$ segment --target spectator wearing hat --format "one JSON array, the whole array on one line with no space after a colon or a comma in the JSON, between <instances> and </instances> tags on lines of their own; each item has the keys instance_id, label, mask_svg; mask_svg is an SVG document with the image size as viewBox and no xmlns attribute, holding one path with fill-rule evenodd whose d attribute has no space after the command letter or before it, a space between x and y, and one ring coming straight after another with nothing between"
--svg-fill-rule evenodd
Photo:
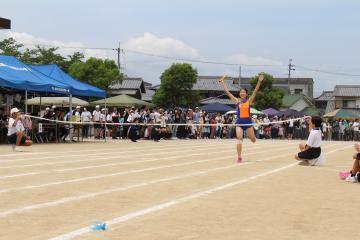
<instances>
[{"instance_id":1,"label":"spectator wearing hat","mask_svg":"<svg viewBox=\"0 0 360 240\"><path fill-rule=\"evenodd\" d=\"M111 113L112 122L115 123L119 123L120 118L120 114L115 106L113 109L112 115ZM112 139L117 139L118 135L118 125L114 124L112 127Z\"/></svg>"},{"instance_id":2,"label":"spectator wearing hat","mask_svg":"<svg viewBox=\"0 0 360 240\"><path fill-rule=\"evenodd\" d=\"M100 107L101 106L97 105L94 110L92 115L92 119L94 123L94 138L96 139L100 138L99 135L100 137L99 133L99 130L101 126L100 127L101 114Z\"/></svg>"},{"instance_id":3,"label":"spectator wearing hat","mask_svg":"<svg viewBox=\"0 0 360 240\"><path fill-rule=\"evenodd\" d=\"M24 132L25 129L22 123L22 117L18 108L12 108L10 112L11 118L10 116L8 127L8 140L10 144L13 144L13 150L19 152L23 151L22 150L19 146L30 146L32 145L32 141L27 137L26 136Z\"/></svg>"},{"instance_id":4,"label":"spectator wearing hat","mask_svg":"<svg viewBox=\"0 0 360 240\"><path fill-rule=\"evenodd\" d=\"M87 108L83 108L83 110L81 114L81 122L87 123L82 126L82 133L83 137L88 138L89 136L89 127L90 127L88 123L90 123L92 118L92 116L90 112L90 111L87 110Z\"/></svg>"}]
</instances>

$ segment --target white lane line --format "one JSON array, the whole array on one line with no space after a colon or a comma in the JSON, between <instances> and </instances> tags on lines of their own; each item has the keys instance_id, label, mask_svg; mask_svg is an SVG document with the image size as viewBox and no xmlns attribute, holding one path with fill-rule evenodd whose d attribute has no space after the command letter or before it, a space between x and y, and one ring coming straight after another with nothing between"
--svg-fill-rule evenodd
<instances>
[{"instance_id":1,"label":"white lane line","mask_svg":"<svg viewBox=\"0 0 360 240\"><path fill-rule=\"evenodd\" d=\"M39 151L37 152L24 152L16 153L4 154L0 154L0 157L24 157L24 155L36 155L54 153L62 154L64 152L43 152ZM73 153L90 152L99 151L96 149L92 149L96 146L93 144L95 144L104 145L108 143L94 142L95 143L90 143L87 145L88 143L80 146L91 146L93 147L89 149L76 150L66 151L68 153ZM111 148L107 147L104 148L102 147L103 150L112 150L112 149L117 146L114 144L119 144L119 146L124 146L120 144L126 143L124 144L129 144L129 140L120 140L117 142L112 143L112 147ZM159 145L156 143L152 144L152 141L148 140L138 141L141 143L147 143L143 146L153 147L151 148L156 148L161 145ZM198 145L205 145L209 143L202 140L201 141L197 140L189 140L185 141L182 141L182 146L183 144L196 145L193 143L187 143L187 142L192 141L198 141L200 141L195 144ZM170 144L175 141L180 141L182 140L177 140L171 141L172 140L167 140L166 139L165 144L169 144L165 146L177 146ZM59 144L58 142L57 146L79 146L81 145L75 144L71 145L67 144ZM8 144L9 148L10 150L10 144L9 146ZM52 145L48 145L46 146L50 146Z\"/></svg>"},{"instance_id":2,"label":"white lane line","mask_svg":"<svg viewBox=\"0 0 360 240\"><path fill-rule=\"evenodd\" d=\"M89 193L83 194L76 196L64 198L49 202L26 206L19 208L10 209L0 213L0 217L6 217L10 215L17 214L21 214L21 213L37 209L56 206L67 203L84 199L112 193L119 192L141 187L148 186L153 184L175 180L182 179L194 176L202 175L210 173L216 171L228 169L246 165L253 164L260 162L271 160L271 159L283 157L292 155L289 153L280 155L274 156L251 162L245 162L241 165L235 164L199 171L187 174L180 175L154 180L149 181L126 186L122 187L114 188L98 192ZM223 157L214 159L212 160L217 160L228 159L228 157Z\"/></svg>"},{"instance_id":3,"label":"white lane line","mask_svg":"<svg viewBox=\"0 0 360 240\"><path fill-rule=\"evenodd\" d=\"M243 184L261 177L264 177L272 174L277 173L292 167L298 165L298 162L296 162L291 164L268 171L243 179L236 181L231 182L226 184L193 194L166 202L133 212L127 214L116 218L111 219L106 221L108 225L112 225L128 221L134 218L146 215L152 213L157 212L188 201L199 198L224 190L231 188L235 186ZM91 232L91 229L89 227L85 227L50 239L51 240L66 240L74 238ZM331 151L326 154L329 154L347 148L348 147L338 149Z\"/></svg>"},{"instance_id":4,"label":"white lane line","mask_svg":"<svg viewBox=\"0 0 360 240\"><path fill-rule=\"evenodd\" d=\"M112 225L128 221L134 218L146 215L152 213L157 212L188 201L209 195L210 194L223 190L257 179L257 178L266 176L274 173L279 172L294 166L298 163L293 163L288 165L269 171L247 178L232 182L200 192L186 196L186 197L179 198L143 209L133 212L127 214L107 221L106 222L109 226ZM50 240L66 240L74 238L91 232L91 229L89 227L85 227L56 237L50 238Z\"/></svg>"},{"instance_id":5,"label":"white lane line","mask_svg":"<svg viewBox=\"0 0 360 240\"><path fill-rule=\"evenodd\" d=\"M95 156L97 158L90 158L77 160L73 160L50 162L31 164L20 165L2 166L0 168L1 169L21 168L28 167L45 166L63 164L72 164L80 162L85 162L96 161L100 159L103 160L108 159L110 159L127 158L131 156L127 155L120 155L109 157L103 157L101 152ZM146 156L153 156L155 151L146 149L147 150L139 150L134 152L133 150L129 151L112 152L111 154L119 153L120 154L126 153L130 153L134 154L130 157L134 157L136 158ZM172 149L171 153L181 153L193 151L199 151L205 147L199 147L195 146L190 148L188 147L182 148L178 147L175 149L180 149L182 150L173 151ZM167 155L171 152L158 152L160 153L155 153L160 155L163 154ZM152 151L149 153L141 154L141 156L137 156L137 154L144 151L147 152ZM256 146L250 149L252 150L260 148L263 148L263 146ZM61 157L65 158L68 156L63 156ZM88 155L82 155L82 157L83 157ZM228 149L229 151L234 149ZM285 144L288 145L293 145L291 144ZM59 158L59 156L56 157Z\"/></svg>"},{"instance_id":6,"label":"white lane line","mask_svg":"<svg viewBox=\"0 0 360 240\"><path fill-rule=\"evenodd\" d=\"M0 169L19 168L26 167L41 166L56 165L60 164L69 163L71 164L74 163L90 161L94 161L98 160L123 158L127 158L130 156L128 155L120 155L121 154L128 153L133 153L132 157L139 157L137 154L143 152L147 152L151 151L151 153L140 154L142 155L140 157L154 155L154 151L153 153L150 149L142 150L144 149L136 151L132 150L128 151L111 152L110 154L120 154L118 155L109 157L103 157L103 153L99 149L100 152L93 156L96 158L89 158L77 160L57 161L48 162L42 163L30 164L20 165L16 165L4 166L0 167ZM188 147L182 148L177 147L176 149L181 149L176 151L170 151L173 153L178 153L186 151L199 151L204 148L195 146L190 149ZM169 152L159 152L158 154L160 155L169 154ZM78 155L81 157L88 157L88 155ZM61 156L61 158L66 158L69 156ZM56 156L57 159L60 156Z\"/></svg>"},{"instance_id":7,"label":"white lane line","mask_svg":"<svg viewBox=\"0 0 360 240\"><path fill-rule=\"evenodd\" d=\"M62 198L54 201L32 205L26 206L19 208L9 209L0 213L0 217L6 217L10 215L17 214L21 214L21 213L37 209L56 206L67 203L80 200L117 192L125 191L136 188L150 186L148 185L176 180L202 175L217 171L222 170L239 167L246 165L254 164L260 162L270 160L276 158L289 156L291 154L287 153L282 155L274 156L260 160L252 162L245 162L241 164L233 164L199 171L187 174L180 175L149 181L135 184L122 187L114 188L98 192L89 193L83 194L77 196ZM228 157L223 157L215 159L217 160L228 159Z\"/></svg>"},{"instance_id":8,"label":"white lane line","mask_svg":"<svg viewBox=\"0 0 360 240\"><path fill-rule=\"evenodd\" d=\"M0 180L3 179L13 178L18 177L29 176L41 174L41 172L32 172L28 173L25 173L13 175L10 175L0 176Z\"/></svg>"},{"instance_id":9,"label":"white lane line","mask_svg":"<svg viewBox=\"0 0 360 240\"><path fill-rule=\"evenodd\" d=\"M89 177L79 178L72 179L68 180L52 182L44 184L26 186L15 188L6 189L0 190L0 193L6 193L12 191L31 189L45 187L49 186L65 184L69 183L85 181L90 180L116 176L120 176L135 173L146 171L151 171L169 167L175 167L178 165L166 165L164 166L135 170L120 172L109 174L98 175ZM160 159L153 159L141 161L137 161L140 162L148 162L157 161L165 159L175 159L183 157L184 156L174 156L172 157L167 157ZM216 161L211 158L208 160L199 161L183 163L184 164L194 164L202 162ZM259 151L252 153L250 153L243 156L254 155L264 153L269 153L268 149L267 151ZM204 153L198 153L196 154L191 154L186 155L186 157L191 156L204 155ZM136 162L134 161L130 161L128 162L124 162L118 164L132 164ZM228 152L228 150L223 150L225 151L217 151L216 153ZM279 148L275 149L277 151L285 148Z\"/></svg>"},{"instance_id":10,"label":"white lane line","mask_svg":"<svg viewBox=\"0 0 360 240\"><path fill-rule=\"evenodd\" d=\"M53 171L60 172L75 171L85 169L99 168L100 167L114 166L133 163L138 163L151 162L170 159L178 158L184 156L173 156L169 157L167 156L165 157L147 160L136 161L132 161L115 163L106 164L92 165L84 167L73 168L57 169ZM268 151L258 151L254 153L245 154L244 156L245 156L262 153L266 152L270 152ZM186 155L186 157L193 156L204 155L204 153L196 153L194 154ZM226 150L218 151L218 150L214 153L217 153L233 151L234 150ZM276 148L276 150L286 149L289 147L282 147L280 148ZM207 152L207 154L211 153L212 152Z\"/></svg>"},{"instance_id":11,"label":"white lane line","mask_svg":"<svg viewBox=\"0 0 360 240\"><path fill-rule=\"evenodd\" d=\"M112 148L104 148L82 151L80 152L86 152L84 153L92 152L96 151L98 153L86 154L72 154L68 155L68 153L76 152L76 153L81 151L77 151L55 152L47 152L44 154L52 154L49 156L30 158L21 159L1 160L0 162L2 163L9 162L28 161L35 160L54 159L59 158L59 155L63 156L64 158L68 157L91 156L99 156L99 151L101 151L101 154L104 155L115 153L130 152L134 150L138 150L140 146L132 147L127 147L126 149L122 149L122 151L115 152L109 150L114 150L115 146ZM145 147L145 146L141 147L141 151L150 150L165 150L169 148L171 149L174 148L178 148L178 146L174 145L170 146L166 145L157 148L152 146L149 146ZM208 145L202 144L197 144L196 147L199 148L205 147ZM181 146L189 147L190 146L194 146L194 144L181 144Z\"/></svg>"}]
</instances>

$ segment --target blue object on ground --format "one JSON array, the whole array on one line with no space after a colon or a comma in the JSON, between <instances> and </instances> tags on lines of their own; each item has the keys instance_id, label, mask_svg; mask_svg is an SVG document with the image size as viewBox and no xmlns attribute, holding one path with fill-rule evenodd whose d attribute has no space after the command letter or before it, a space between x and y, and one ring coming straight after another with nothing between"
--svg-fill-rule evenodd
<instances>
[{"instance_id":1,"label":"blue object on ground","mask_svg":"<svg viewBox=\"0 0 360 240\"><path fill-rule=\"evenodd\" d=\"M107 228L107 224L104 222L97 222L93 225L92 225L91 229L94 231L101 231L99 230L105 231Z\"/></svg>"}]
</instances>

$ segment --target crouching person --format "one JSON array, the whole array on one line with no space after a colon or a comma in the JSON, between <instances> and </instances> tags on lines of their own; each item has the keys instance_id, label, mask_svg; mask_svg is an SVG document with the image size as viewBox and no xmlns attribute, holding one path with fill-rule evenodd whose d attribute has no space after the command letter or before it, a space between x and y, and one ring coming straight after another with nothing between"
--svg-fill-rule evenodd
<instances>
[{"instance_id":1,"label":"crouching person","mask_svg":"<svg viewBox=\"0 0 360 240\"><path fill-rule=\"evenodd\" d=\"M10 144L12 144L14 152L15 151L20 152L23 150L18 146L30 146L32 145L32 141L27 137L26 136L24 132L25 129L22 123L22 117L19 110L20 109L14 108L10 111L11 116L9 120L8 131L8 140Z\"/></svg>"},{"instance_id":2,"label":"crouching person","mask_svg":"<svg viewBox=\"0 0 360 240\"><path fill-rule=\"evenodd\" d=\"M141 126L137 124L139 124L139 118L135 118L137 119L133 119L135 120L133 121L134 125L131 125L129 129L129 133L128 135L129 139L133 142L136 142L139 138L140 140L140 130Z\"/></svg>"},{"instance_id":3,"label":"crouching person","mask_svg":"<svg viewBox=\"0 0 360 240\"><path fill-rule=\"evenodd\" d=\"M354 163L353 164L352 170L349 172L349 176L345 179L347 182L360 182L359 179L360 181L360 144L355 144L355 148L356 152L353 156Z\"/></svg>"},{"instance_id":4,"label":"crouching person","mask_svg":"<svg viewBox=\"0 0 360 240\"><path fill-rule=\"evenodd\" d=\"M295 155L295 159L301 161L303 161L309 165L323 165L323 161L322 163L317 163L317 162L320 158L321 153L322 133L320 129L322 123L322 119L319 117L315 116L315 117L308 118L307 121L309 125L310 133L307 141L305 144L301 144L299 145L300 151L299 153Z\"/></svg>"}]
</instances>

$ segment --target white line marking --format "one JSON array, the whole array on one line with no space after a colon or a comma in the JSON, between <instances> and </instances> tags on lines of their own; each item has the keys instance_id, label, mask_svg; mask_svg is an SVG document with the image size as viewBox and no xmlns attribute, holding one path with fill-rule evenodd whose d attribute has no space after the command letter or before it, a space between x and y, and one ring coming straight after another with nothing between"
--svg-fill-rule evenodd
<instances>
[{"instance_id":1,"label":"white line marking","mask_svg":"<svg viewBox=\"0 0 360 240\"><path fill-rule=\"evenodd\" d=\"M158 183L187 178L189 177L207 174L216 171L233 168L240 167L246 165L254 164L258 162L270 160L276 158L288 156L291 154L282 154L284 155L275 156L256 161L257 162L245 162L241 164L233 164L206 170L199 171L187 174L180 175L154 180L149 181L126 186L122 187L114 188L106 190L100 192L96 192L83 194L76 196L59 199L51 202L42 203L23 207L20 208L10 209L0 213L0 217L6 217L10 215L17 214L36 209L51 207L67 203L84 199L112 193L117 192L129 190L135 188L143 187ZM223 157L215 159L218 160L227 159L227 157Z\"/></svg>"},{"instance_id":2,"label":"white line marking","mask_svg":"<svg viewBox=\"0 0 360 240\"><path fill-rule=\"evenodd\" d=\"M185 202L198 198L206 196L210 194L218 192L238 185L243 184L261 177L264 177L272 174L277 173L292 167L298 165L298 162L297 162L272 170L243 179L225 184L220 186L203 191L180 198L176 199L147 208L130 213L110 220L106 221L108 225L112 225L120 223L125 222L134 218L146 215L155 212L160 211ZM51 240L66 240L74 238L91 232L91 229L89 227L85 227L50 239ZM346 148L351 146L346 147L334 150L327 153L328 154L339 151Z\"/></svg>"},{"instance_id":3,"label":"white line marking","mask_svg":"<svg viewBox=\"0 0 360 240\"><path fill-rule=\"evenodd\" d=\"M165 168L169 168L173 167L189 165L204 162L217 161L213 159L215 158L211 158L207 160L196 161L183 163L182 164L168 165L150 168L120 172L110 174L106 174L87 177L81 178L70 179L70 180L59 181L43 184L26 186L14 188L0 190L0 193L6 193L11 191L24 190L44 187L64 184L84 181L104 178L109 177L120 176L135 173L150 171L157 170ZM245 156L264 153L268 153L270 151L266 150L268 151L263 151L246 154ZM183 156L174 156L172 157L165 157L159 160L175 158L176 159ZM203 153L196 153L198 154L194 154L186 155L187 157L190 156L203 155ZM138 161L141 162L154 161L158 161L158 159L149 159L151 160ZM131 161L127 162L123 162L122 164L131 164L135 162L136 161ZM225 151L218 151L215 153L228 152L228 150L227 150L223 150ZM277 151L283 148L279 148L275 149Z\"/></svg>"},{"instance_id":4,"label":"white line marking","mask_svg":"<svg viewBox=\"0 0 360 240\"><path fill-rule=\"evenodd\" d=\"M104 155L115 153L132 152L130 151L138 150L139 146L131 148L127 147L126 149L122 149L122 151L109 151L110 150L114 150L115 145L113 148L107 148L95 149L97 150L92 149L81 151L77 151L55 152L41 152L41 154L51 154L51 156L39 157L32 158L18 159L5 160L1 160L2 163L7 162L14 162L23 161L38 160L59 158L59 153L63 158L70 157L74 157L95 156L99 156L99 151L101 151L101 154ZM177 148L180 146L172 145L165 145L167 146L162 146L158 148L154 147L156 146L152 146L142 147L139 151L158 150L165 150L169 148ZM88 154L73 154L67 155L67 153L76 152L83 152L87 153L89 152L93 152L95 151L98 153ZM208 146L204 144L199 144L195 146L197 148L202 148ZM189 147L190 146L194 146L194 144L181 144L181 146Z\"/></svg>"},{"instance_id":5,"label":"white line marking","mask_svg":"<svg viewBox=\"0 0 360 240\"><path fill-rule=\"evenodd\" d=\"M61 161L40 163L34 164L18 165L4 166L0 167L0 169L19 168L29 167L44 166L63 164L71 164L81 162L87 162L99 160L112 159L127 158L130 156L126 155L120 155L109 157L102 157L102 153L98 153L95 157L97 158L91 158L76 160ZM137 156L136 154L143 151L148 152L150 151L147 149L145 150L141 150L134 152L133 150L129 151L112 152L111 154L115 154L117 153L121 154L126 153L131 153L135 154L131 157L137 157L135 158L146 156L153 156L155 152L151 151L150 153L141 154L141 156ZM182 149L175 151L171 151L171 153L182 153L185 149L187 153L188 152L197 151L199 151L204 148L195 146L190 148L189 147L183 148L176 147L176 149ZM261 146L256 146L250 149L252 150L260 148L264 148ZM159 155L162 154L168 155L170 153L168 152L160 152ZM228 149L228 151L234 150L232 149ZM65 158L69 156L61 156ZM79 155L82 156L88 156L86 155ZM55 157L59 159L59 156Z\"/></svg>"},{"instance_id":6,"label":"white line marking","mask_svg":"<svg viewBox=\"0 0 360 240\"><path fill-rule=\"evenodd\" d=\"M5 179L19 177L28 176L40 174L42 172L32 172L28 173L25 173L13 175L0 176L0 179Z\"/></svg>"}]
</instances>

